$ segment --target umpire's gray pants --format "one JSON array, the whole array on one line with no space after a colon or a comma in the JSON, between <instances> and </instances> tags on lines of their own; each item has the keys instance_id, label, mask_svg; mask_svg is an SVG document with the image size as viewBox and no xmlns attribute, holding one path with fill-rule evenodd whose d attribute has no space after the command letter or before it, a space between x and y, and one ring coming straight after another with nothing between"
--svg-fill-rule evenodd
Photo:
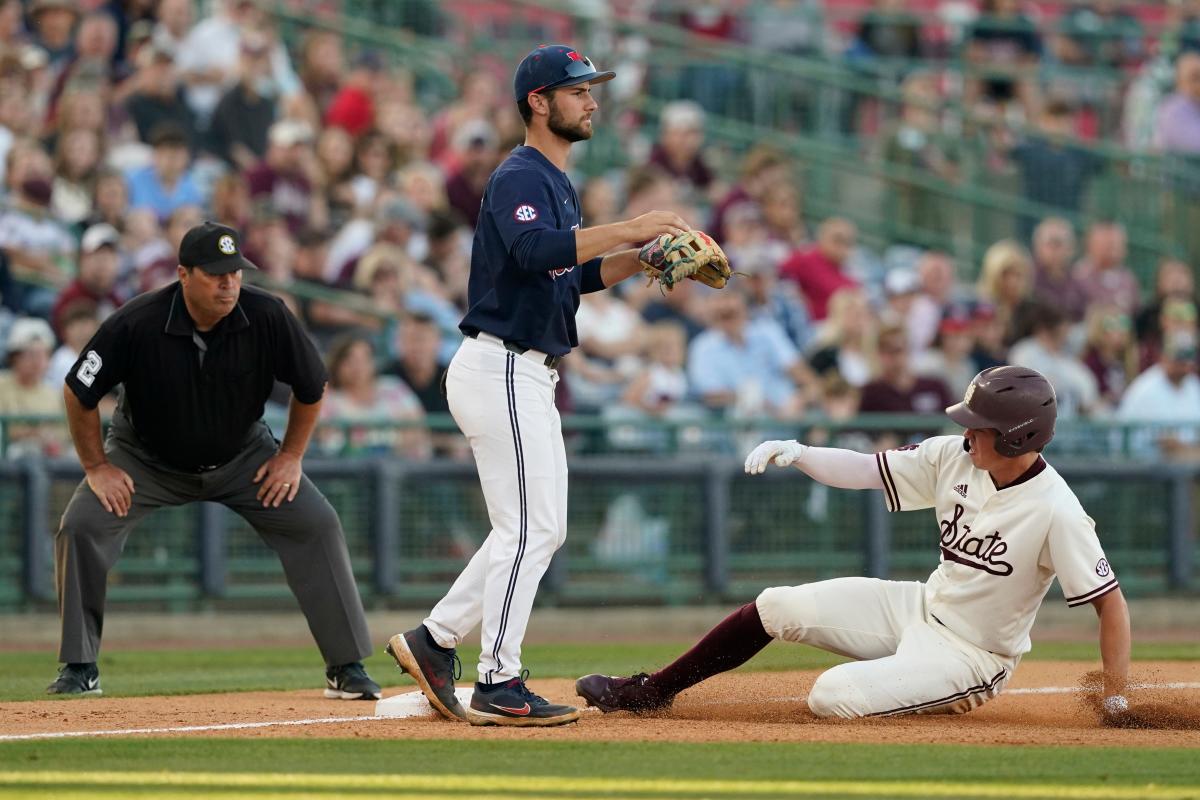
<instances>
[{"instance_id":1,"label":"umpire's gray pants","mask_svg":"<svg viewBox=\"0 0 1200 800\"><path fill-rule=\"evenodd\" d=\"M121 518L105 510L85 480L79 484L66 508L55 538L56 580L62 626L59 662L95 662L99 651L105 605L107 574L121 554L130 531L139 520L157 508L197 501L219 502L244 517L280 558L287 579L327 665L334 666L360 660L373 651L362 604L353 576L343 532L336 512L306 475L293 502L266 509L256 497L259 486L252 481L258 468L276 452L276 443L265 423L257 423L237 457L213 471L197 474L176 470L148 453L128 430L113 429L105 444L108 460L128 473L136 486L128 516Z\"/></svg>"}]
</instances>

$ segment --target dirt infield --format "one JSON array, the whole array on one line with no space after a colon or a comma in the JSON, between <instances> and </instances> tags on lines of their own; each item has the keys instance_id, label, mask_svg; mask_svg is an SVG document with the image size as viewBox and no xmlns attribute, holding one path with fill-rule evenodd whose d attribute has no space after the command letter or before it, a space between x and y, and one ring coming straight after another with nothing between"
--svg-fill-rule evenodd
<instances>
[{"instance_id":1,"label":"dirt infield","mask_svg":"<svg viewBox=\"0 0 1200 800\"><path fill-rule=\"evenodd\" d=\"M270 693L260 692L160 697L42 700L0 703L0 734L10 736L149 729L157 736L191 736L419 738L550 738L589 741L729 741L1088 745L1167 747L1200 747L1200 737L1191 722L1186 730L1122 730L1105 728L1075 693L1025 693L1010 690L1076 686L1094 664L1078 662L1032 662L1021 666L1007 692L975 712L955 717L913 717L852 721L818 720L809 713L802 699L818 673L813 671L741 673L720 676L681 695L669 713L653 718L589 711L578 724L555 730L476 728L432 718L372 719L374 703L327 701L316 691ZM1196 681L1200 676L1197 662L1138 662L1134 679L1147 684ZM1200 689L1158 689L1131 692L1134 702L1155 702L1200 712ZM554 701L575 701L571 680L540 680L531 686ZM257 727L193 731L171 730L183 727L227 726L240 724ZM406 687L388 690L388 696L411 690ZM354 717L337 723L322 720Z\"/></svg>"}]
</instances>

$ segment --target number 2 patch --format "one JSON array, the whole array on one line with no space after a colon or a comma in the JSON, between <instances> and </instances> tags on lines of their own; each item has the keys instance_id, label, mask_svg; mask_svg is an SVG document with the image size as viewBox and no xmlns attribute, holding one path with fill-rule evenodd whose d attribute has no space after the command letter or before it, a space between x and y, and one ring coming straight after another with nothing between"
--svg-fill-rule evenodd
<instances>
[{"instance_id":1,"label":"number 2 patch","mask_svg":"<svg viewBox=\"0 0 1200 800\"><path fill-rule=\"evenodd\" d=\"M526 204L521 204L515 210L513 214L514 220L521 223L526 223L534 221L538 218L538 212L532 205Z\"/></svg>"},{"instance_id":2,"label":"number 2 patch","mask_svg":"<svg viewBox=\"0 0 1200 800\"><path fill-rule=\"evenodd\" d=\"M103 362L100 356L93 350L87 352L85 359L77 371L76 376L79 381L87 387L91 387L95 379L96 375L102 367Z\"/></svg>"}]
</instances>

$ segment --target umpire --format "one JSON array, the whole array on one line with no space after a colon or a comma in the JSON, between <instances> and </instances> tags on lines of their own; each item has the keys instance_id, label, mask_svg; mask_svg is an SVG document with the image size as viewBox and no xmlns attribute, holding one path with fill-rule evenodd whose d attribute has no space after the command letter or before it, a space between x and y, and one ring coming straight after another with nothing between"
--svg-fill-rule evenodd
<instances>
[{"instance_id":1,"label":"umpire","mask_svg":"<svg viewBox=\"0 0 1200 800\"><path fill-rule=\"evenodd\" d=\"M64 391L68 421L75 448L87 475L68 503L55 539L56 579L62 626L59 676L46 690L52 694L100 694L97 660L102 630L107 578L136 522L157 508L197 501L220 502L246 519L280 558L285 573L327 665L325 697L340 699L378 699L381 688L367 676L360 660L372 651L365 618L337 513L302 471L301 461L317 419L327 377L321 359L298 322L279 299L262 290L242 286L242 270L257 268L242 256L236 230L207 221L189 230L181 241L176 283L133 299L105 321L68 374ZM280 444L262 419L265 403L276 379L292 387L285 439ZM98 402L119 383L124 389L106 442L102 443Z\"/></svg>"}]
</instances>

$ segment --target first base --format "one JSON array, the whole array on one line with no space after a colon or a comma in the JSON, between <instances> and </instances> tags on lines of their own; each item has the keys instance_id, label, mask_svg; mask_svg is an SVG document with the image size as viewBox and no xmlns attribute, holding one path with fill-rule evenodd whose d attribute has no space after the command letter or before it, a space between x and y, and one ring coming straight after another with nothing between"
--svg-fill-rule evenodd
<instances>
[{"instance_id":1,"label":"first base","mask_svg":"<svg viewBox=\"0 0 1200 800\"><path fill-rule=\"evenodd\" d=\"M437 714L421 691L411 691L398 695L382 699L377 702L375 709L375 717L406 718L428 716ZM472 687L456 688L455 693L460 703L464 705L469 704L473 691Z\"/></svg>"}]
</instances>

